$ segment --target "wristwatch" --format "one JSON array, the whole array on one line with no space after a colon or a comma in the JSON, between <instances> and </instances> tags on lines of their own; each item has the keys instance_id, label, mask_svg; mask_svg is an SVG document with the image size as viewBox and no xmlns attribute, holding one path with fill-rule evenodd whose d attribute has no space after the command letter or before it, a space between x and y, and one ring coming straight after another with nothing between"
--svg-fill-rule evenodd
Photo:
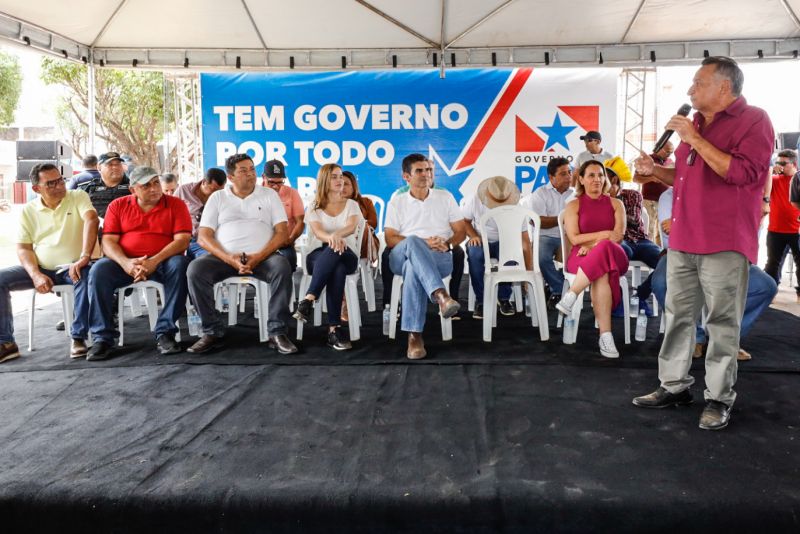
<instances>
[{"instance_id":1,"label":"wristwatch","mask_svg":"<svg viewBox=\"0 0 800 534\"><path fill-rule=\"evenodd\" d=\"M766 197L762 197L762 201L765 203L769 204L770 202L770 197L768 197L764 196Z\"/></svg>"}]
</instances>

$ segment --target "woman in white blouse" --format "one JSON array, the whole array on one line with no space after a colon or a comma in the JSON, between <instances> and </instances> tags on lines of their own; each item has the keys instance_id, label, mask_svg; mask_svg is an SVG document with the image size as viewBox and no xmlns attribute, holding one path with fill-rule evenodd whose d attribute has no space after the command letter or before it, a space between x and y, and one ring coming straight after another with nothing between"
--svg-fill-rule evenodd
<instances>
[{"instance_id":1,"label":"woman in white blouse","mask_svg":"<svg viewBox=\"0 0 800 534\"><path fill-rule=\"evenodd\" d=\"M320 168L317 178L317 190L314 202L306 210L305 221L309 228L309 243L311 248L317 245L307 256L307 266L312 279L304 299L300 301L293 317L298 320L305 322L313 315L313 304L324 288L326 295L329 327L327 344L336 350L346 350L351 348L346 329L341 328L341 313L346 277L357 269L360 244L356 242L356 232L360 222L363 218L360 208L356 202L343 196L344 180L341 167L335 164L325 164Z\"/></svg>"}]
</instances>

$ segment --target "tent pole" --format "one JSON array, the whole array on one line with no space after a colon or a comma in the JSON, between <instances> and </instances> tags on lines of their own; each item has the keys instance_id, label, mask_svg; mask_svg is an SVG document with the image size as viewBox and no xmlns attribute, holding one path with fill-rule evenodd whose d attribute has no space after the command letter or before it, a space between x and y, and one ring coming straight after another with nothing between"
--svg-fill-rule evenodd
<instances>
[{"instance_id":1,"label":"tent pole","mask_svg":"<svg viewBox=\"0 0 800 534\"><path fill-rule=\"evenodd\" d=\"M96 88L95 77L94 50L90 48L89 55L89 60L87 64L88 86L88 111L89 115L88 126L88 154L95 154L96 140Z\"/></svg>"}]
</instances>

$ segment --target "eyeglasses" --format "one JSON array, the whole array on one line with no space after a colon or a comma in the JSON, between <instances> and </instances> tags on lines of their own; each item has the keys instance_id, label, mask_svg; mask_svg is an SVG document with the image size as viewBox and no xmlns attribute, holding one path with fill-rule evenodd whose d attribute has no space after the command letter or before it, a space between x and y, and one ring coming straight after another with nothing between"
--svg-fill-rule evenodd
<instances>
[{"instance_id":1,"label":"eyeglasses","mask_svg":"<svg viewBox=\"0 0 800 534\"><path fill-rule=\"evenodd\" d=\"M285 179L267 179L267 184L270 186L280 186L284 184L285 183Z\"/></svg>"},{"instance_id":2,"label":"eyeglasses","mask_svg":"<svg viewBox=\"0 0 800 534\"><path fill-rule=\"evenodd\" d=\"M60 177L57 179L48 181L41 184L39 185L42 185L48 189L54 189L59 186L65 183L65 179L64 177Z\"/></svg>"},{"instance_id":3,"label":"eyeglasses","mask_svg":"<svg viewBox=\"0 0 800 534\"><path fill-rule=\"evenodd\" d=\"M782 166L790 165L792 163L789 161L777 161L776 160L775 165Z\"/></svg>"}]
</instances>

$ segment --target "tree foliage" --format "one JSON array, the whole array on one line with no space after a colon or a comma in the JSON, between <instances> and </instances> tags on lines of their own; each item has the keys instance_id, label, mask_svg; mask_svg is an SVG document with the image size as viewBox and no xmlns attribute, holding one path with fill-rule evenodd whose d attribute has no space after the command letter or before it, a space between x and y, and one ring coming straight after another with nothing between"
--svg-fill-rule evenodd
<instances>
[{"instance_id":1,"label":"tree foliage","mask_svg":"<svg viewBox=\"0 0 800 534\"><path fill-rule=\"evenodd\" d=\"M21 91L22 81L22 76L19 62L16 56L0 51L0 127L4 127L10 125L14 119L14 113L17 107Z\"/></svg>"},{"instance_id":2,"label":"tree foliage","mask_svg":"<svg viewBox=\"0 0 800 534\"><path fill-rule=\"evenodd\" d=\"M103 69L96 69L95 74L96 110L96 135L112 149L132 156L137 164L158 167L157 142L163 137L165 120L164 93L164 78L161 72ZM42 60L41 78L45 83L61 85L67 89L60 106L56 111L61 128L71 132L74 152L81 156L88 136L89 121L88 102L88 75L87 66L46 56Z\"/></svg>"}]
</instances>

